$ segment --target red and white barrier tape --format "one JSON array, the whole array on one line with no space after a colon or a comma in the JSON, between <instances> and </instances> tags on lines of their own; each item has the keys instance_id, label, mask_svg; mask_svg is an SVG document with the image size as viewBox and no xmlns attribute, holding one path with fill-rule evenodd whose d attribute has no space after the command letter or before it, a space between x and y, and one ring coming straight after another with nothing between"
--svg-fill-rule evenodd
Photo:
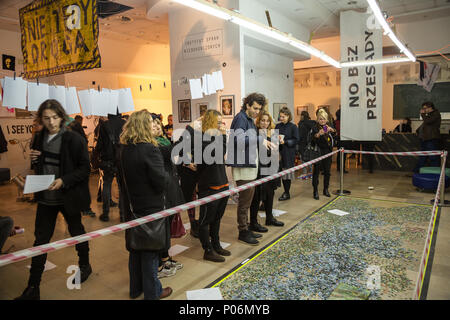
<instances>
[{"instance_id":1,"label":"red and white barrier tape","mask_svg":"<svg viewBox=\"0 0 450 320\"><path fill-rule=\"evenodd\" d=\"M143 217L127 222L74 237L26 249L0 256L0 267L46 253L58 250L100 237L106 236L118 232L152 221L191 209L208 203L240 192L291 173L332 156L337 153L341 152L341 149L315 159L311 161L264 178L250 182L250 183L215 194L210 196L168 209Z\"/></svg>"},{"instance_id":2,"label":"red and white barrier tape","mask_svg":"<svg viewBox=\"0 0 450 320\"><path fill-rule=\"evenodd\" d=\"M368 154L377 155L388 155L409 156L428 156L435 155L435 156L439 155L443 155L443 151L422 151L402 152L374 152L366 151L348 150L344 150L344 153Z\"/></svg>"},{"instance_id":3,"label":"red and white barrier tape","mask_svg":"<svg viewBox=\"0 0 450 320\"><path fill-rule=\"evenodd\" d=\"M444 164L441 170L438 186L434 200L434 204L432 209L432 213L428 229L427 236L422 257L415 289L414 292L414 299L419 301L421 293L425 274L425 272L428 260L429 252L432 240L432 236L434 229L435 222L437 214L437 206L440 199L440 194L442 183L446 184L445 183L445 164L447 156L447 152L444 152L442 156L444 157Z\"/></svg>"}]
</instances>

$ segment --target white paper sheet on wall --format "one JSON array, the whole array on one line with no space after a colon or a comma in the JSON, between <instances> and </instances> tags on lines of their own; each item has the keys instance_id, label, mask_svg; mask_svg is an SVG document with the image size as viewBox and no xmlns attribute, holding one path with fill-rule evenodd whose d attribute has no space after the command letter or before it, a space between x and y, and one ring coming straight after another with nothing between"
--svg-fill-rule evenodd
<instances>
[{"instance_id":1,"label":"white paper sheet on wall","mask_svg":"<svg viewBox=\"0 0 450 320\"><path fill-rule=\"evenodd\" d=\"M217 90L223 90L224 88L223 76L222 71L217 71L212 74L215 83L216 89Z\"/></svg>"},{"instance_id":2,"label":"white paper sheet on wall","mask_svg":"<svg viewBox=\"0 0 450 320\"><path fill-rule=\"evenodd\" d=\"M202 89L201 80L199 79L191 79L189 80L191 95L191 99L199 99L203 98L203 93Z\"/></svg>"},{"instance_id":3,"label":"white paper sheet on wall","mask_svg":"<svg viewBox=\"0 0 450 320\"><path fill-rule=\"evenodd\" d=\"M78 95L80 103L82 110L84 116L88 116L92 115L92 102L89 90L80 90L82 91L78 91Z\"/></svg>"},{"instance_id":4,"label":"white paper sheet on wall","mask_svg":"<svg viewBox=\"0 0 450 320\"><path fill-rule=\"evenodd\" d=\"M3 107L12 107L16 108L25 109L27 104L26 98L27 96L27 81L17 76L16 79L9 77L4 77L4 85L2 85L3 89Z\"/></svg>"},{"instance_id":5,"label":"white paper sheet on wall","mask_svg":"<svg viewBox=\"0 0 450 320\"><path fill-rule=\"evenodd\" d=\"M49 99L49 88L48 84L44 83L42 83L38 84L33 82L29 82L27 83L28 91L28 104L27 102L28 107L28 111L37 111L41 103Z\"/></svg>"},{"instance_id":6,"label":"white paper sheet on wall","mask_svg":"<svg viewBox=\"0 0 450 320\"><path fill-rule=\"evenodd\" d=\"M107 107L108 109L107 103L108 102L104 100L105 94L94 89L91 89L90 92L92 104L92 114L98 116L107 116Z\"/></svg>"},{"instance_id":7,"label":"white paper sheet on wall","mask_svg":"<svg viewBox=\"0 0 450 320\"><path fill-rule=\"evenodd\" d=\"M118 105L119 111L120 113L124 113L132 111L135 109L133 100L130 87L125 89L120 89L119 92L119 101Z\"/></svg>"},{"instance_id":8,"label":"white paper sheet on wall","mask_svg":"<svg viewBox=\"0 0 450 320\"><path fill-rule=\"evenodd\" d=\"M119 100L119 91L117 90L110 90L110 102L108 106L108 114L116 115L117 113L118 106Z\"/></svg>"},{"instance_id":9,"label":"white paper sheet on wall","mask_svg":"<svg viewBox=\"0 0 450 320\"><path fill-rule=\"evenodd\" d=\"M202 76L202 91L204 95L208 95L208 89L207 78L206 74Z\"/></svg>"},{"instance_id":10,"label":"white paper sheet on wall","mask_svg":"<svg viewBox=\"0 0 450 320\"><path fill-rule=\"evenodd\" d=\"M211 95L216 93L217 89L216 90L216 85L213 76L211 74L207 74L206 76L207 84L208 95Z\"/></svg>"},{"instance_id":11,"label":"white paper sheet on wall","mask_svg":"<svg viewBox=\"0 0 450 320\"><path fill-rule=\"evenodd\" d=\"M62 86L49 85L49 99L54 99L58 101L63 107L65 110L66 106L66 103L65 98L66 100L65 88L66 87Z\"/></svg>"},{"instance_id":12,"label":"white paper sheet on wall","mask_svg":"<svg viewBox=\"0 0 450 320\"><path fill-rule=\"evenodd\" d=\"M77 95L76 88L74 87L68 87L70 88L65 88L65 95L66 103L65 108L66 112L68 115L80 113L80 106Z\"/></svg>"}]
</instances>

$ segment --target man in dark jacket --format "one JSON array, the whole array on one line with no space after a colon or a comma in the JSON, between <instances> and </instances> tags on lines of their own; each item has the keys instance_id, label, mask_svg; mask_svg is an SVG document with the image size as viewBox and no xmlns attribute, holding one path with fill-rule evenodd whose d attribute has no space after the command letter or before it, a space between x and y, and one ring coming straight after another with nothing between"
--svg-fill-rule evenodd
<instances>
[{"instance_id":1,"label":"man in dark jacket","mask_svg":"<svg viewBox=\"0 0 450 320\"><path fill-rule=\"evenodd\" d=\"M70 235L77 236L86 233L81 221L81 210L90 197L88 185L90 171L89 156L85 140L78 134L66 129L64 125L68 118L61 104L55 100L45 100L38 109L37 116L40 122L44 125L44 129L36 135L30 154L37 175L54 175L55 179L48 189L34 194L38 204L35 225L35 238L34 247L49 243L53 234L58 213L62 213L67 223ZM48 254L43 254L32 258L29 281L27 287L18 300L36 300L40 299L39 287L46 260ZM92 272L89 262L89 250L88 241L75 245L79 257L80 279L83 283Z\"/></svg>"},{"instance_id":2,"label":"man in dark jacket","mask_svg":"<svg viewBox=\"0 0 450 320\"><path fill-rule=\"evenodd\" d=\"M119 144L119 138L126 120L123 120L120 114L114 115L108 114L108 120L100 126L98 139L95 149L100 155L100 168L103 172L103 187L102 192L103 212L99 219L103 221L109 221L109 217L111 193L111 188L114 177L117 179L117 159L118 155L116 150ZM120 198L120 183L118 179L119 193L119 201L120 221L124 222L123 210Z\"/></svg>"},{"instance_id":3,"label":"man in dark jacket","mask_svg":"<svg viewBox=\"0 0 450 320\"><path fill-rule=\"evenodd\" d=\"M423 122L422 124L416 131L421 141L421 151L432 151L439 150L440 146L440 141L441 137L440 133L441 117L440 112L437 110L432 102L426 102L422 104L420 112ZM419 173L421 167L424 167L429 156L419 156L419 162L413 172ZM439 156L430 156L430 167L440 167Z\"/></svg>"},{"instance_id":4,"label":"man in dark jacket","mask_svg":"<svg viewBox=\"0 0 450 320\"><path fill-rule=\"evenodd\" d=\"M257 93L253 93L244 98L242 109L234 118L231 125L231 133L227 150L228 154L226 164L232 167L233 178L238 187L251 182L257 178L258 166L257 158L258 144L271 149L275 148L274 144L257 135L257 130L253 119L257 117L260 111L267 103L264 95ZM237 208L237 215L239 235L238 240L244 243L252 245L256 245L260 242L255 239L262 236L251 231L264 232L269 231L258 224L252 225L251 229L248 223L248 213L254 194L255 188L253 187L239 193L239 198Z\"/></svg>"},{"instance_id":5,"label":"man in dark jacket","mask_svg":"<svg viewBox=\"0 0 450 320\"><path fill-rule=\"evenodd\" d=\"M85 139L87 145L88 143L88 139L85 133L84 129L82 125L83 121L83 117L80 116L80 115L76 115L78 116L75 116L75 120L70 123L68 127L73 131L76 132ZM82 210L82 215L84 216L88 215L92 217L95 217L95 212L93 212L91 207L91 203L89 202L88 206Z\"/></svg>"}]
</instances>

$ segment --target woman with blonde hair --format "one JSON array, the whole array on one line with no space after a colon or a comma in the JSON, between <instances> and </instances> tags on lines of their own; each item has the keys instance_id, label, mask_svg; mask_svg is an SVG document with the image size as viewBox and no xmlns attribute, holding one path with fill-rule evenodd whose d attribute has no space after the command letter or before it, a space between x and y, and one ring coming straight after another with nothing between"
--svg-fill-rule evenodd
<instances>
[{"instance_id":1,"label":"woman with blonde hair","mask_svg":"<svg viewBox=\"0 0 450 320\"><path fill-rule=\"evenodd\" d=\"M266 215L265 226L275 226L280 227L284 226L284 223L275 219L272 212L274 195L275 191L280 185L280 179L277 178L256 187L252 202L250 209L250 225L252 229L267 230L259 232L267 232L268 229L258 224L257 216L261 200L264 204L264 208ZM275 125L270 113L263 109L256 120L256 126L258 129L258 134L269 141L274 141L275 139L274 133ZM259 160L257 180L278 172L279 166L279 161L277 157L276 163L263 163ZM263 174L262 168L268 169L269 168L273 168L273 172L269 174ZM267 150L267 157L270 158L272 150Z\"/></svg>"},{"instance_id":2,"label":"woman with blonde hair","mask_svg":"<svg viewBox=\"0 0 450 320\"><path fill-rule=\"evenodd\" d=\"M198 189L199 198L203 198L223 191L228 190L229 186L224 163L224 158L226 151L226 129L222 119L222 114L215 110L207 110L202 119L202 163L197 163L197 168L199 176ZM220 223L226 208L229 196L216 200L200 207L199 224L199 236L204 252L203 259L215 262L225 262L224 256L232 255L229 251L222 248L219 237ZM205 148L211 149L210 145L215 145L216 148L209 154L214 161L207 161L211 164L206 164L204 157L208 155ZM218 155L214 154L218 150L223 151ZM220 143L223 149L220 149Z\"/></svg>"},{"instance_id":3,"label":"woman with blonde hair","mask_svg":"<svg viewBox=\"0 0 450 320\"><path fill-rule=\"evenodd\" d=\"M169 178L167 173L164 169L164 162L156 140L152 133L152 115L146 110L142 110L132 114L124 126L120 138L121 146L119 171L124 189L125 219L128 221L164 210L165 206L165 195ZM144 299L155 300L164 298L172 294L172 289L168 287L163 289L158 277L159 251L165 248L156 248L154 242L148 237L139 237L139 242L135 240L139 226L126 230L126 247L129 252L130 298L134 299L144 293ZM168 228L165 240L170 236Z\"/></svg>"},{"instance_id":4,"label":"woman with blonde hair","mask_svg":"<svg viewBox=\"0 0 450 320\"><path fill-rule=\"evenodd\" d=\"M336 131L330 123L331 120L328 113L325 109L319 109L316 114L317 116L316 125L312 129L312 144L319 147L321 156L325 155L332 152L336 135ZM318 187L319 181L320 165L324 173L324 185L323 194L327 197L331 196L328 190L331 173L332 156L318 162L314 164L312 185L313 184L314 191L313 195L315 200L319 200Z\"/></svg>"}]
</instances>

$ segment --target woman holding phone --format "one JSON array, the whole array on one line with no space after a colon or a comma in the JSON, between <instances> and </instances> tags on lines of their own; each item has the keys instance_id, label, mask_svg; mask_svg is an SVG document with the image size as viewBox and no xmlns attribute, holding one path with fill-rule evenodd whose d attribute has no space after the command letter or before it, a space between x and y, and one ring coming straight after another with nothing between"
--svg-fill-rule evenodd
<instances>
[{"instance_id":1,"label":"woman holding phone","mask_svg":"<svg viewBox=\"0 0 450 320\"><path fill-rule=\"evenodd\" d=\"M316 114L317 118L317 122L312 131L312 144L319 147L321 156L331 153L333 148L335 139L336 131L329 122L330 121L328 113L323 109L319 109ZM327 197L332 197L328 191L331 172L332 157L328 157L315 164L314 165L312 182L314 190L314 199L319 200L318 187L319 182L320 166L321 166L324 172L324 184L323 195Z\"/></svg>"}]
</instances>

